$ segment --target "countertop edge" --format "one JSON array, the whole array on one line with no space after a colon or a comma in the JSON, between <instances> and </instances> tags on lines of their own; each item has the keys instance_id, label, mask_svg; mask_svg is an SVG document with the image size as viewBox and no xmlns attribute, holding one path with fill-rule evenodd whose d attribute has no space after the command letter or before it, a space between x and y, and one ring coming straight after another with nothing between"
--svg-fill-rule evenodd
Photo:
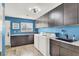
<instances>
[{"instance_id":1,"label":"countertop edge","mask_svg":"<svg viewBox=\"0 0 79 59\"><path fill-rule=\"evenodd\" d=\"M71 45L79 47L79 41L73 42L68 42L56 39L57 38L51 38L49 39L54 40L60 42Z\"/></svg>"}]
</instances>

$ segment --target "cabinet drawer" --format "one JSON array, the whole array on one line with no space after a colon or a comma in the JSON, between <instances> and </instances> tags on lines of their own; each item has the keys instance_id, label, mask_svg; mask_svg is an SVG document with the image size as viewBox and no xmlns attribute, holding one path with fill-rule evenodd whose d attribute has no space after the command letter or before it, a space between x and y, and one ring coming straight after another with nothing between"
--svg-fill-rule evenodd
<instances>
[{"instance_id":1,"label":"cabinet drawer","mask_svg":"<svg viewBox=\"0 0 79 59\"><path fill-rule=\"evenodd\" d=\"M61 47L60 50L60 56L71 56L72 54L73 53L69 50Z\"/></svg>"},{"instance_id":2,"label":"cabinet drawer","mask_svg":"<svg viewBox=\"0 0 79 59\"><path fill-rule=\"evenodd\" d=\"M79 56L79 53L65 48L63 48L61 46L60 51L60 56Z\"/></svg>"}]
</instances>

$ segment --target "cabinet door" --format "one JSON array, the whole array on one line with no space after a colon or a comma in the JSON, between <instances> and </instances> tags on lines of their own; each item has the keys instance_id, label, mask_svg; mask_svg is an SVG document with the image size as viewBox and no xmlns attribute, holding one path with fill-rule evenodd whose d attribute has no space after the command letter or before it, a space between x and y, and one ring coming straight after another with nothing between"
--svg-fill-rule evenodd
<instances>
[{"instance_id":1,"label":"cabinet door","mask_svg":"<svg viewBox=\"0 0 79 59\"><path fill-rule=\"evenodd\" d=\"M55 24L56 26L61 25L63 25L64 15L64 4L61 4L61 5L55 8L54 11L54 16Z\"/></svg>"},{"instance_id":2,"label":"cabinet door","mask_svg":"<svg viewBox=\"0 0 79 59\"><path fill-rule=\"evenodd\" d=\"M60 50L60 56L71 56L72 54L73 53L69 50L65 48L61 47Z\"/></svg>"},{"instance_id":3,"label":"cabinet door","mask_svg":"<svg viewBox=\"0 0 79 59\"><path fill-rule=\"evenodd\" d=\"M77 6L78 8L78 25L79 23L79 2Z\"/></svg>"},{"instance_id":4,"label":"cabinet door","mask_svg":"<svg viewBox=\"0 0 79 59\"><path fill-rule=\"evenodd\" d=\"M53 44L51 51L52 51L52 56L59 56L59 46Z\"/></svg>"},{"instance_id":5,"label":"cabinet door","mask_svg":"<svg viewBox=\"0 0 79 59\"><path fill-rule=\"evenodd\" d=\"M34 41L34 35L28 35L28 43L32 43L33 45Z\"/></svg>"},{"instance_id":6,"label":"cabinet door","mask_svg":"<svg viewBox=\"0 0 79 59\"><path fill-rule=\"evenodd\" d=\"M69 49L65 49L67 48L60 47L60 56L79 56L79 53L71 50Z\"/></svg>"},{"instance_id":7,"label":"cabinet door","mask_svg":"<svg viewBox=\"0 0 79 59\"><path fill-rule=\"evenodd\" d=\"M59 56L59 46L53 44L53 50L52 48L53 56Z\"/></svg>"},{"instance_id":8,"label":"cabinet door","mask_svg":"<svg viewBox=\"0 0 79 59\"><path fill-rule=\"evenodd\" d=\"M68 25L77 24L77 3L65 3L64 6L64 25Z\"/></svg>"},{"instance_id":9,"label":"cabinet door","mask_svg":"<svg viewBox=\"0 0 79 59\"><path fill-rule=\"evenodd\" d=\"M50 42L50 55L53 56L59 56L59 46L53 43L51 39Z\"/></svg>"},{"instance_id":10,"label":"cabinet door","mask_svg":"<svg viewBox=\"0 0 79 59\"><path fill-rule=\"evenodd\" d=\"M62 4L60 5L54 9L50 11L49 15L50 13L50 19L51 17L50 21L51 20L49 24L51 26L53 26L54 23L54 26L63 25L63 21L64 17L63 19L64 15L64 5Z\"/></svg>"},{"instance_id":11,"label":"cabinet door","mask_svg":"<svg viewBox=\"0 0 79 59\"><path fill-rule=\"evenodd\" d=\"M48 20L49 18L48 22L48 26L51 27L55 26L54 14L54 11L53 10L49 12L48 15Z\"/></svg>"}]
</instances>

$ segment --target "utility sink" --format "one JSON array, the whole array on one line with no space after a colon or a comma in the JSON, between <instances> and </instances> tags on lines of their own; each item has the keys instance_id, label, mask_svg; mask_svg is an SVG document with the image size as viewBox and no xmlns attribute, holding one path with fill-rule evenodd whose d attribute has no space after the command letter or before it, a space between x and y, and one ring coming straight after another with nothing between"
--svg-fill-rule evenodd
<instances>
[{"instance_id":1,"label":"utility sink","mask_svg":"<svg viewBox=\"0 0 79 59\"><path fill-rule=\"evenodd\" d=\"M55 39L62 40L68 42L74 42L78 40L66 39L61 38L57 38Z\"/></svg>"}]
</instances>

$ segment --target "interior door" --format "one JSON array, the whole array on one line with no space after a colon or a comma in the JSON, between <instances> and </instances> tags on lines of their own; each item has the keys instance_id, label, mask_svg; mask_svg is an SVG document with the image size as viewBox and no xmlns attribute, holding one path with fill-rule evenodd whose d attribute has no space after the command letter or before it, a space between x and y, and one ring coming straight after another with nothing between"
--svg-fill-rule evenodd
<instances>
[{"instance_id":1,"label":"interior door","mask_svg":"<svg viewBox=\"0 0 79 59\"><path fill-rule=\"evenodd\" d=\"M0 18L0 52L2 49L2 20Z\"/></svg>"},{"instance_id":2,"label":"interior door","mask_svg":"<svg viewBox=\"0 0 79 59\"><path fill-rule=\"evenodd\" d=\"M5 43L6 45L10 45L10 21L5 21L6 31L5 36L6 40L5 38Z\"/></svg>"}]
</instances>

